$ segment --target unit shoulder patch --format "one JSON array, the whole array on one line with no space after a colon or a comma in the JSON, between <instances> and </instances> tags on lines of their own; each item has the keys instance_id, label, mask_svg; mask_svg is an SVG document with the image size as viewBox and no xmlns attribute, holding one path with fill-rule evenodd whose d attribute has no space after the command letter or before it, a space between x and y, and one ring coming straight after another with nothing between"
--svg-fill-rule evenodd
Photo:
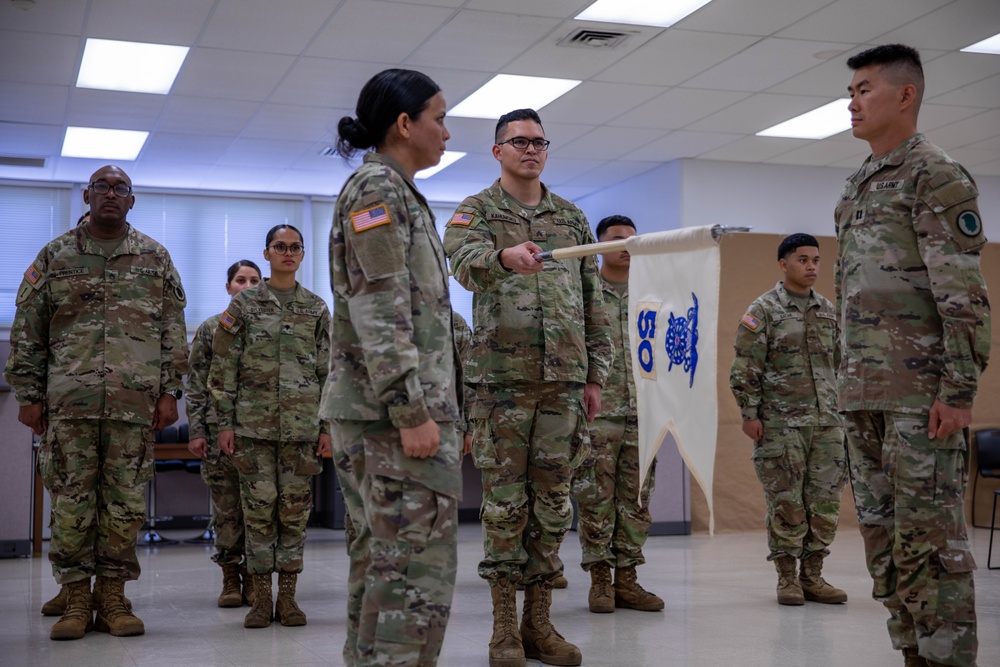
<instances>
[{"instance_id":1,"label":"unit shoulder patch","mask_svg":"<svg viewBox=\"0 0 1000 667\"><path fill-rule=\"evenodd\" d=\"M356 212L350 214L352 225L355 233L360 233L387 224L391 223L391 218L386 204L382 203L366 209Z\"/></svg>"},{"instance_id":2,"label":"unit shoulder patch","mask_svg":"<svg viewBox=\"0 0 1000 667\"><path fill-rule=\"evenodd\" d=\"M969 209L959 213L956 219L956 225L959 231L964 235L970 238L978 237L982 232L983 228L981 219L977 211Z\"/></svg>"}]
</instances>

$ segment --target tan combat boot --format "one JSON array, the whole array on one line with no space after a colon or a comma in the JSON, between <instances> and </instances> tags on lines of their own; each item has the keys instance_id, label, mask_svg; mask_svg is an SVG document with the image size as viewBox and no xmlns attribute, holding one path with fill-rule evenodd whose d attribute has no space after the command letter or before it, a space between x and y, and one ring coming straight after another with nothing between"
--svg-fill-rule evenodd
<instances>
[{"instance_id":1,"label":"tan combat boot","mask_svg":"<svg viewBox=\"0 0 1000 667\"><path fill-rule=\"evenodd\" d=\"M904 667L929 667L930 663L918 654L918 648L909 647L907 648L903 648L902 651L904 658Z\"/></svg>"},{"instance_id":2,"label":"tan combat boot","mask_svg":"<svg viewBox=\"0 0 1000 667\"><path fill-rule=\"evenodd\" d=\"M272 621L272 577L270 572L265 574L251 574L254 585L254 602L244 621L244 628L265 628L270 626Z\"/></svg>"},{"instance_id":3,"label":"tan combat boot","mask_svg":"<svg viewBox=\"0 0 1000 667\"><path fill-rule=\"evenodd\" d=\"M66 590L66 604L63 615L52 627L50 633L50 638L54 640L71 640L83 638L85 634L94 628L93 619L91 584L89 577L84 580L67 584L62 587Z\"/></svg>"},{"instance_id":4,"label":"tan combat boot","mask_svg":"<svg viewBox=\"0 0 1000 667\"><path fill-rule=\"evenodd\" d=\"M58 593L51 599L47 601L42 605L41 610L42 615L47 616L61 616L64 614L68 600L68 590L67 585L62 585Z\"/></svg>"},{"instance_id":5,"label":"tan combat boot","mask_svg":"<svg viewBox=\"0 0 1000 667\"><path fill-rule=\"evenodd\" d=\"M613 613L615 608L615 592L612 585L611 569L608 563L595 563L590 570L591 584L588 596L589 610L594 613Z\"/></svg>"},{"instance_id":6,"label":"tan combat boot","mask_svg":"<svg viewBox=\"0 0 1000 667\"><path fill-rule=\"evenodd\" d=\"M254 586L252 577L247 569L246 562L240 565L240 572L242 591L243 604L247 606L253 606L254 596Z\"/></svg>"},{"instance_id":7,"label":"tan combat boot","mask_svg":"<svg viewBox=\"0 0 1000 667\"><path fill-rule=\"evenodd\" d=\"M243 604L243 597L241 592L239 564L228 563L222 565L223 579L223 586L222 591L217 600L217 606L221 608L228 608L241 607Z\"/></svg>"},{"instance_id":8,"label":"tan combat boot","mask_svg":"<svg viewBox=\"0 0 1000 667\"><path fill-rule=\"evenodd\" d=\"M638 583L635 566L615 568L614 585L614 603L616 607L633 609L643 611L656 611L663 610L665 605L663 600L658 596L647 591Z\"/></svg>"},{"instance_id":9,"label":"tan combat boot","mask_svg":"<svg viewBox=\"0 0 1000 667\"><path fill-rule=\"evenodd\" d=\"M93 591L93 610L97 613L103 591L104 582L108 579L104 577L97 577L94 584ZM124 596L123 600L126 608L131 611L132 607L131 600Z\"/></svg>"},{"instance_id":10,"label":"tan combat boot","mask_svg":"<svg viewBox=\"0 0 1000 667\"><path fill-rule=\"evenodd\" d=\"M525 667L526 661L520 631L517 624L517 607L515 587L508 578L503 578L491 585L493 609L493 632L489 645L489 667Z\"/></svg>"},{"instance_id":11,"label":"tan combat boot","mask_svg":"<svg viewBox=\"0 0 1000 667\"><path fill-rule=\"evenodd\" d=\"M806 600L829 604L845 603L848 598L846 592L831 585L822 578L821 574L824 554L820 553L812 553L801 561L801 570L799 576L799 582Z\"/></svg>"},{"instance_id":12,"label":"tan combat boot","mask_svg":"<svg viewBox=\"0 0 1000 667\"><path fill-rule=\"evenodd\" d=\"M780 579L776 588L778 604L795 606L804 605L805 600L801 586L796 576L796 559L792 556L785 553L772 559Z\"/></svg>"},{"instance_id":13,"label":"tan combat boot","mask_svg":"<svg viewBox=\"0 0 1000 667\"><path fill-rule=\"evenodd\" d=\"M144 623L132 613L130 607L126 605L126 599L124 595L124 587L125 581L121 579L98 576L95 583L95 591L99 590L95 597L97 612L95 624L95 630L102 632L108 632L113 636L119 637L140 635L144 634Z\"/></svg>"},{"instance_id":14,"label":"tan combat boot","mask_svg":"<svg viewBox=\"0 0 1000 667\"><path fill-rule=\"evenodd\" d=\"M549 582L539 582L527 586L525 590L525 600L520 631L526 658L538 659L545 664L572 667L582 664L582 655L578 647L566 641L555 629L550 620L551 590Z\"/></svg>"},{"instance_id":15,"label":"tan combat boot","mask_svg":"<svg viewBox=\"0 0 1000 667\"><path fill-rule=\"evenodd\" d=\"M295 600L297 573L279 573L278 580L278 594L275 609L274 617L281 625L290 627L307 625L306 616L298 606Z\"/></svg>"}]
</instances>

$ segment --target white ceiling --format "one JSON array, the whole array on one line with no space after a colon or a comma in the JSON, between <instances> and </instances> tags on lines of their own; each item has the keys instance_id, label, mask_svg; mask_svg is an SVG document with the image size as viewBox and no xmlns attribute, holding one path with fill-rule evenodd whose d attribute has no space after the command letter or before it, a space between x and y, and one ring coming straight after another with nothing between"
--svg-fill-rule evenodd
<instances>
[{"instance_id":1,"label":"white ceiling","mask_svg":"<svg viewBox=\"0 0 1000 667\"><path fill-rule=\"evenodd\" d=\"M846 167L859 165L868 147L847 132L819 141L756 137L753 133L845 95L850 73L843 60L870 45L900 40L921 50L928 81L920 128L976 175L1000 175L1000 56L960 53L959 49L1000 32L1000 0L715 0L669 29L582 22L573 19L591 0L87 0L38 0L29 12L0 1L0 155L46 158L42 168L0 166L0 179L84 182L102 161L58 157L67 125L149 130L150 138L136 162L122 164L137 186L321 195L335 195L353 167L318 153L335 141L336 122L353 108L363 82L386 66L419 69L433 77L452 106L499 72L583 79L584 83L540 111L552 146L544 180L566 198L582 197L678 158ZM73 88L87 37L186 45L192 48L169 96ZM499 174L490 152L494 121L449 118L450 148L470 155L420 184L430 199L452 201L484 187ZM563 37L582 26L635 32L619 48L591 50L556 46Z\"/></svg>"}]
</instances>

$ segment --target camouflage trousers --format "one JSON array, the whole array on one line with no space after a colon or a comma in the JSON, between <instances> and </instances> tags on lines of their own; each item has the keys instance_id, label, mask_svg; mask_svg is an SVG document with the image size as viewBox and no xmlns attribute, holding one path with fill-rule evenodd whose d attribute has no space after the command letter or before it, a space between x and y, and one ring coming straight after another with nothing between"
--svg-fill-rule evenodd
<instances>
[{"instance_id":1,"label":"camouflage trousers","mask_svg":"<svg viewBox=\"0 0 1000 667\"><path fill-rule=\"evenodd\" d=\"M528 584L556 578L563 567L557 551L571 524L570 484L574 470L590 451L583 400L583 385L576 383L541 382L507 385L478 385L476 403L470 412L474 463L481 471L484 492L481 516L484 527L484 558L477 567L480 577L494 582L505 577Z\"/></svg>"},{"instance_id":2,"label":"camouflage trousers","mask_svg":"<svg viewBox=\"0 0 1000 667\"><path fill-rule=\"evenodd\" d=\"M303 570L303 553L306 536L306 526L311 510L311 477L322 470L314 442L295 442L260 440L237 435L232 460L240 475L240 496L245 525L245 545L248 571L255 574L265 574L273 572L298 573Z\"/></svg>"},{"instance_id":3,"label":"camouflage trousers","mask_svg":"<svg viewBox=\"0 0 1000 667\"><path fill-rule=\"evenodd\" d=\"M149 426L100 419L90 420L54 420L49 422L38 452L37 470L46 488L50 491L52 504L49 558L57 583L66 584L86 579L95 575L127 580L138 579L140 572L136 551L138 534L145 520L145 484L152 479L154 468L153 434Z\"/></svg>"},{"instance_id":4,"label":"camouflage trousers","mask_svg":"<svg viewBox=\"0 0 1000 667\"><path fill-rule=\"evenodd\" d=\"M847 479L846 452L843 427L837 426L793 427L771 426L765 424L762 439L756 444L752 457L757 476L762 485L767 503L766 524L770 560L784 553L800 559L817 552L828 554L839 523L841 495Z\"/></svg>"},{"instance_id":5,"label":"camouflage trousers","mask_svg":"<svg viewBox=\"0 0 1000 667\"><path fill-rule=\"evenodd\" d=\"M851 478L868 568L873 580L873 596L889 610L888 630L894 649L918 648L920 655L941 664L968 667L975 665L978 647L973 572L976 568L967 535L964 508L967 479L967 442L962 432L943 439L930 440L927 435L928 415L861 411L848 413L848 443Z\"/></svg>"},{"instance_id":6,"label":"camouflage trousers","mask_svg":"<svg viewBox=\"0 0 1000 667\"><path fill-rule=\"evenodd\" d=\"M596 563L606 563L613 568L622 568L644 564L642 547L646 541L651 521L648 502L655 488L655 460L651 467L639 502L639 472L637 416L596 418L589 428L591 445L590 455L574 473L571 491L577 505L579 522L578 531L583 554L581 565L586 572Z\"/></svg>"},{"instance_id":7,"label":"camouflage trousers","mask_svg":"<svg viewBox=\"0 0 1000 667\"><path fill-rule=\"evenodd\" d=\"M212 505L212 522L216 536L214 540L216 551L211 560L221 565L242 563L245 552L245 531L244 520L240 497L240 480L239 473L229 456L221 452L215 440L216 433L210 432L208 451L202 461L201 475L210 490Z\"/></svg>"},{"instance_id":8,"label":"camouflage trousers","mask_svg":"<svg viewBox=\"0 0 1000 667\"><path fill-rule=\"evenodd\" d=\"M450 613L457 567L457 500L422 485L418 480L366 474L365 450L382 451L388 443L400 448L399 431L387 422L337 421L332 429L333 455L348 511L345 536L351 561L348 584L348 628L343 654L344 663L351 667L431 667L437 663ZM458 432L442 423L441 438L458 438Z\"/></svg>"}]
</instances>

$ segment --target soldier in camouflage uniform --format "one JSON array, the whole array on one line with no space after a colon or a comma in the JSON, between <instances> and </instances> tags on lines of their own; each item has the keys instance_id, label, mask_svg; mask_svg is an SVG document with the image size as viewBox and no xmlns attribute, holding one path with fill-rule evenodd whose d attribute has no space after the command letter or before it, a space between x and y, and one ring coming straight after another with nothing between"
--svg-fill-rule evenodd
<instances>
[{"instance_id":1,"label":"soldier in camouflage uniform","mask_svg":"<svg viewBox=\"0 0 1000 667\"><path fill-rule=\"evenodd\" d=\"M461 367L457 357L446 261L430 208L412 180L416 171L438 164L449 135L444 126L445 100L437 85L420 72L394 69L379 73L362 88L357 107L357 119L346 117L340 120L338 149L346 158L361 149L374 148L344 186L338 198L330 240L331 278L334 296L331 375L323 396L322 416L333 421L334 455L349 514L347 535L351 566L348 584L348 629L342 658L350 666L402 665L428 667L436 664L450 613L457 565L457 509L461 491Z\"/></svg>"},{"instance_id":2,"label":"soldier in camouflage uniform","mask_svg":"<svg viewBox=\"0 0 1000 667\"><path fill-rule=\"evenodd\" d=\"M812 289L818 275L820 258L817 239L807 234L793 234L780 242L777 260L785 279L752 303L737 328L730 386L742 413L744 433L754 441L752 459L767 501L768 560L773 561L778 573L777 600L782 605L803 605L806 600L828 603L846 603L847 593L828 584L820 574L839 522L840 500L847 474L843 424L837 409L836 365L839 361L839 334L833 304ZM796 559L801 560L801 569L796 579Z\"/></svg>"},{"instance_id":3,"label":"soldier in camouflage uniform","mask_svg":"<svg viewBox=\"0 0 1000 667\"><path fill-rule=\"evenodd\" d=\"M906 666L951 665L967 667L976 664L977 643L973 572L976 568L968 539L964 511L969 446L963 429L969 426L979 377L988 360L990 341L990 310L978 253L986 242L977 202L978 191L970 174L915 130L925 82L918 52L903 45L885 45L865 51L846 61L854 73L849 89L853 134L869 143L873 153L845 185L835 216L839 248L836 275L837 300L843 334L843 356L839 376L839 402L847 418L849 459L856 506L875 598L889 609L888 631L894 648L903 651Z\"/></svg>"},{"instance_id":4,"label":"soldier in camouflage uniform","mask_svg":"<svg viewBox=\"0 0 1000 667\"><path fill-rule=\"evenodd\" d=\"M11 331L11 352L4 378L16 390L20 421L43 437L38 456L38 473L52 496L50 559L56 580L67 588L64 614L51 630L52 639L77 639L93 628L118 636L143 635L144 626L124 596L124 581L138 578L140 569L135 550L145 513L144 489L153 472L153 433L177 420L177 403L187 365L187 345L183 311L186 301L181 281L165 248L127 223L126 216L135 202L129 177L117 166L105 166L95 172L83 196L92 213L91 220L49 242L28 268L17 296L17 312ZM96 575L93 594L89 580Z\"/></svg>"},{"instance_id":5,"label":"soldier in camouflage uniform","mask_svg":"<svg viewBox=\"0 0 1000 667\"><path fill-rule=\"evenodd\" d=\"M594 257L542 264L534 255L542 251L594 242L586 217L575 205L551 193L540 180L549 147L539 117L532 109L522 109L507 114L498 120L493 155L501 164L501 177L492 186L462 202L446 228L444 243L456 279L474 294L473 350L466 362L470 381L477 386L477 400L470 413L474 461L482 472L484 493L482 515L485 532L485 555L478 574L490 583L494 607L494 629L489 651L491 667L522 666L528 656L550 664L577 665L582 659L579 649L559 635L550 622L551 587L561 567L557 551L571 523L570 484L573 471L589 452L587 424L600 410L600 395L612 358L610 326L603 305L598 267ZM521 629L516 626L515 583L525 583L525 606Z\"/></svg>"},{"instance_id":6,"label":"soldier in camouflage uniform","mask_svg":"<svg viewBox=\"0 0 1000 667\"><path fill-rule=\"evenodd\" d=\"M188 451L202 459L201 476L209 487L212 501L216 552L212 558L223 569L223 589L217 600L218 607L241 607L245 600L252 605L253 585L244 564L244 520L241 506L239 473L229 456L221 452L217 442L218 424L208 387L208 377L211 365L213 338L222 314L209 318L199 326L191 346L186 404L189 426ZM234 296L249 287L257 285L261 279L260 269L253 261L241 260L229 267L226 286L227 293Z\"/></svg>"},{"instance_id":7,"label":"soldier in camouflage uniform","mask_svg":"<svg viewBox=\"0 0 1000 667\"><path fill-rule=\"evenodd\" d=\"M645 563L642 551L651 523L649 500L655 485L655 459L639 496L638 430L635 383L632 375L628 317L628 278L630 259L627 251L603 254L600 271L605 311L610 322L614 349L614 360L602 392L601 411L590 426L591 454L573 476L572 493L577 504L579 521L578 532L583 553L582 568L591 574L591 586L588 597L589 610L595 613L611 613L618 607L649 611L663 610L665 604L661 598L643 589L636 579L636 566ZM636 235L635 224L627 216L615 215L601 220L595 232L600 242L626 239ZM615 569L613 585L611 569Z\"/></svg>"},{"instance_id":8,"label":"soldier in camouflage uniform","mask_svg":"<svg viewBox=\"0 0 1000 667\"><path fill-rule=\"evenodd\" d=\"M320 398L329 367L329 310L321 298L302 287L294 278L304 253L301 233L290 225L278 225L268 232L264 254L271 266L271 279L237 294L219 320L213 340L213 356L208 382L217 413L220 449L231 456L240 478L240 495L246 531L245 540L247 568L253 579L253 604L244 621L245 628L267 628L273 619L285 626L304 626L308 620L294 599L298 573L303 570L303 553L311 504L311 477L321 471L320 455L331 451L327 425L318 418ZM272 616L272 572L277 572L279 588Z\"/></svg>"}]
</instances>

